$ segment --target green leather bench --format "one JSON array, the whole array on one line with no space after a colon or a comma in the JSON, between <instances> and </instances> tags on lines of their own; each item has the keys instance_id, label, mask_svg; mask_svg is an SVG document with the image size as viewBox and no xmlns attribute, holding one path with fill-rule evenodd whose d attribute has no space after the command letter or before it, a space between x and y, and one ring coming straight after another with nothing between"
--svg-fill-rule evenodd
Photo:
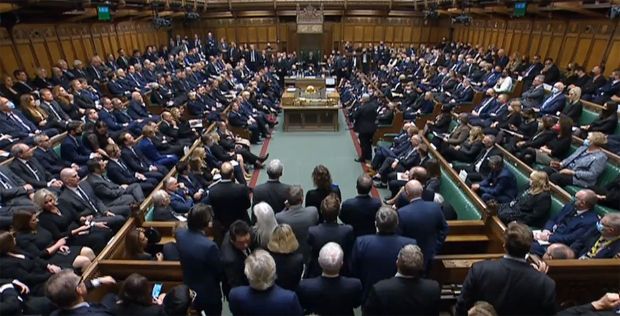
<instances>
[{"instance_id":1,"label":"green leather bench","mask_svg":"<svg viewBox=\"0 0 620 316\"><path fill-rule=\"evenodd\" d=\"M599 113L595 111L588 109L584 108L580 117L578 124L579 126L588 125L590 124L599 117ZM620 134L620 125L619 123L614 132L616 135Z\"/></svg>"},{"instance_id":2,"label":"green leather bench","mask_svg":"<svg viewBox=\"0 0 620 316\"><path fill-rule=\"evenodd\" d=\"M440 193L444 198L444 199L450 203L456 212L459 220L477 220L481 219L481 215L474 204L466 193L456 185L446 171L442 169L441 172L441 180Z\"/></svg>"}]
</instances>

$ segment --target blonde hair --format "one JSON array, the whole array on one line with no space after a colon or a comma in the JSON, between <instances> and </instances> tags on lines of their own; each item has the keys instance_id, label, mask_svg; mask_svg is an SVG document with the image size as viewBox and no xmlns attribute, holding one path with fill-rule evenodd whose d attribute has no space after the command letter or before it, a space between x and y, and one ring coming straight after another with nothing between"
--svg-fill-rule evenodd
<instances>
[{"instance_id":1,"label":"blonde hair","mask_svg":"<svg viewBox=\"0 0 620 316\"><path fill-rule=\"evenodd\" d=\"M47 189L38 189L33 196L33 200L34 204L42 210L46 199L51 196L54 200L57 200L56 194Z\"/></svg>"},{"instance_id":2,"label":"blonde hair","mask_svg":"<svg viewBox=\"0 0 620 316\"><path fill-rule=\"evenodd\" d=\"M286 254L291 253L297 250L299 246L297 239L291 227L287 224L280 224L274 229L267 247L269 251L279 253Z\"/></svg>"},{"instance_id":3,"label":"blonde hair","mask_svg":"<svg viewBox=\"0 0 620 316\"><path fill-rule=\"evenodd\" d=\"M46 111L34 103L31 99L35 98L30 94L24 94L20 96L20 106L22 111L26 112L38 123L46 119L50 115Z\"/></svg>"},{"instance_id":4,"label":"blonde hair","mask_svg":"<svg viewBox=\"0 0 620 316\"><path fill-rule=\"evenodd\" d=\"M600 132L590 132L588 136L589 139L592 144L597 146L601 146L607 143L607 137L604 133Z\"/></svg>"},{"instance_id":5,"label":"blonde hair","mask_svg":"<svg viewBox=\"0 0 620 316\"><path fill-rule=\"evenodd\" d=\"M529 190L529 194L536 195L541 193L550 191L549 177L546 172L540 171L534 171L530 174L531 184Z\"/></svg>"},{"instance_id":6,"label":"blonde hair","mask_svg":"<svg viewBox=\"0 0 620 316\"><path fill-rule=\"evenodd\" d=\"M469 141L472 143L478 141L482 141L483 137L484 139L484 134L481 127L475 126L470 131L469 137Z\"/></svg>"}]
</instances>

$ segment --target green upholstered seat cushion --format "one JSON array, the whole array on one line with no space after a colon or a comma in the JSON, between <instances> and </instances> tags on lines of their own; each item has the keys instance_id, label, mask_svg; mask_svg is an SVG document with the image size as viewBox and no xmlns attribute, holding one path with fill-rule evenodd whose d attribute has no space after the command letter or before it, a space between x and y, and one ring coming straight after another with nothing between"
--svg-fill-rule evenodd
<instances>
[{"instance_id":1,"label":"green upholstered seat cushion","mask_svg":"<svg viewBox=\"0 0 620 316\"><path fill-rule=\"evenodd\" d=\"M481 214L473 202L462 189L456 185L446 171L442 170L441 175L441 180L440 193L448 203L450 203L456 212L459 220L476 220L481 219Z\"/></svg>"}]
</instances>

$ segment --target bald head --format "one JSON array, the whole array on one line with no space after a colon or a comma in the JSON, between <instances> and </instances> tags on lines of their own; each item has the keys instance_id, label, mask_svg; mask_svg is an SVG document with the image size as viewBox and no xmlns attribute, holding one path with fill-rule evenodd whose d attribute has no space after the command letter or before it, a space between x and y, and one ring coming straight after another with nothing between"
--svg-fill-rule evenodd
<instances>
[{"instance_id":1,"label":"bald head","mask_svg":"<svg viewBox=\"0 0 620 316\"><path fill-rule=\"evenodd\" d=\"M228 162L224 162L221 166L220 171L223 180L224 179L232 179L233 173L233 168L232 164Z\"/></svg>"},{"instance_id":2,"label":"bald head","mask_svg":"<svg viewBox=\"0 0 620 316\"><path fill-rule=\"evenodd\" d=\"M408 182L407 182L405 186L405 192L409 201L413 199L422 197L423 188L422 184L417 180L412 180Z\"/></svg>"}]
</instances>

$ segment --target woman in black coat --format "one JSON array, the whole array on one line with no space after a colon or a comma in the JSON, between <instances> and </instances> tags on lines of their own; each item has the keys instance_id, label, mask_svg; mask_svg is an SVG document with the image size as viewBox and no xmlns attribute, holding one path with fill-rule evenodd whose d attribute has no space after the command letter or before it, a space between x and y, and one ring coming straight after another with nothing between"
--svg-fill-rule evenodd
<instances>
[{"instance_id":1,"label":"woman in black coat","mask_svg":"<svg viewBox=\"0 0 620 316\"><path fill-rule=\"evenodd\" d=\"M2 232L0 235L0 278L5 279L16 279L22 282L28 286L30 290L30 294L34 296L44 296L45 283L52 274L60 272L61 268L53 264L49 264L43 260L37 257L32 257L28 254L19 252L16 248L16 241L11 232Z\"/></svg>"},{"instance_id":2,"label":"woman in black coat","mask_svg":"<svg viewBox=\"0 0 620 316\"><path fill-rule=\"evenodd\" d=\"M600 113L599 117L588 125L581 126L576 133L580 138L585 139L587 136L588 132L594 132L596 131L601 132L607 135L613 135L618 125L618 116L617 112L618 108L618 104L613 101L608 101L603 105L604 109Z\"/></svg>"},{"instance_id":3,"label":"woman in black coat","mask_svg":"<svg viewBox=\"0 0 620 316\"><path fill-rule=\"evenodd\" d=\"M292 229L288 224L279 224L274 230L267 247L276 264L276 273L277 277L276 284L284 289L295 290L300 282L303 270L303 255L297 251L299 247L298 242Z\"/></svg>"},{"instance_id":4,"label":"woman in black coat","mask_svg":"<svg viewBox=\"0 0 620 316\"><path fill-rule=\"evenodd\" d=\"M571 118L574 122L578 122L581 116L583 107L582 103L580 99L581 95L581 88L577 87L573 87L573 88L569 90L564 107L561 114L565 115Z\"/></svg>"},{"instance_id":5,"label":"woman in black coat","mask_svg":"<svg viewBox=\"0 0 620 316\"><path fill-rule=\"evenodd\" d=\"M522 159L526 164L530 165L536 162L543 165L548 165L553 160L563 160L569 153L572 140L572 129L573 121L567 116L562 115L558 124L557 124L551 129L558 134L554 137L549 139L547 143L538 149L528 148L525 150Z\"/></svg>"},{"instance_id":6,"label":"woman in black coat","mask_svg":"<svg viewBox=\"0 0 620 316\"><path fill-rule=\"evenodd\" d=\"M329 170L323 165L319 165L314 168L312 175L312 179L314 184L316 188L310 190L306 193L305 202L305 207L314 206L318 210L319 210L322 202L325 197L332 193L336 194L339 200L342 200L341 195L340 189L337 185L333 184L331 176ZM323 221L322 216L319 211L319 224Z\"/></svg>"},{"instance_id":7,"label":"woman in black coat","mask_svg":"<svg viewBox=\"0 0 620 316\"><path fill-rule=\"evenodd\" d=\"M35 212L28 210L21 210L16 212L13 217L13 229L16 233L16 243L19 250L31 256L40 258L50 263L66 268L74 268L84 272L96 256L91 249L87 247L66 245L68 238L62 238L55 240L50 232L38 225L39 221Z\"/></svg>"},{"instance_id":8,"label":"woman in black coat","mask_svg":"<svg viewBox=\"0 0 620 316\"><path fill-rule=\"evenodd\" d=\"M530 139L518 141L515 145L516 147L515 154L520 160L524 160L524 156L529 152L536 149L540 148L556 137L556 134L552 129L556 122L554 117L549 116L545 116L541 119L542 121L542 129L531 138Z\"/></svg>"},{"instance_id":9,"label":"woman in black coat","mask_svg":"<svg viewBox=\"0 0 620 316\"><path fill-rule=\"evenodd\" d=\"M106 245L108 240L113 236L113 231L106 227L104 223L91 221L90 216L86 217L82 217L70 211L60 210L57 205L57 199L55 194L46 189L40 189L35 194L33 199L35 204L42 210L38 217L39 221L38 225L50 232L54 241L63 238L67 238L67 244L71 246L82 246L89 247L96 254L100 252Z\"/></svg>"},{"instance_id":10,"label":"woman in black coat","mask_svg":"<svg viewBox=\"0 0 620 316\"><path fill-rule=\"evenodd\" d=\"M529 226L538 227L543 227L548 218L551 202L550 188L548 175L542 171L533 171L530 176L530 187L511 202L502 204L498 212L499 218L506 224L516 220Z\"/></svg>"}]
</instances>

